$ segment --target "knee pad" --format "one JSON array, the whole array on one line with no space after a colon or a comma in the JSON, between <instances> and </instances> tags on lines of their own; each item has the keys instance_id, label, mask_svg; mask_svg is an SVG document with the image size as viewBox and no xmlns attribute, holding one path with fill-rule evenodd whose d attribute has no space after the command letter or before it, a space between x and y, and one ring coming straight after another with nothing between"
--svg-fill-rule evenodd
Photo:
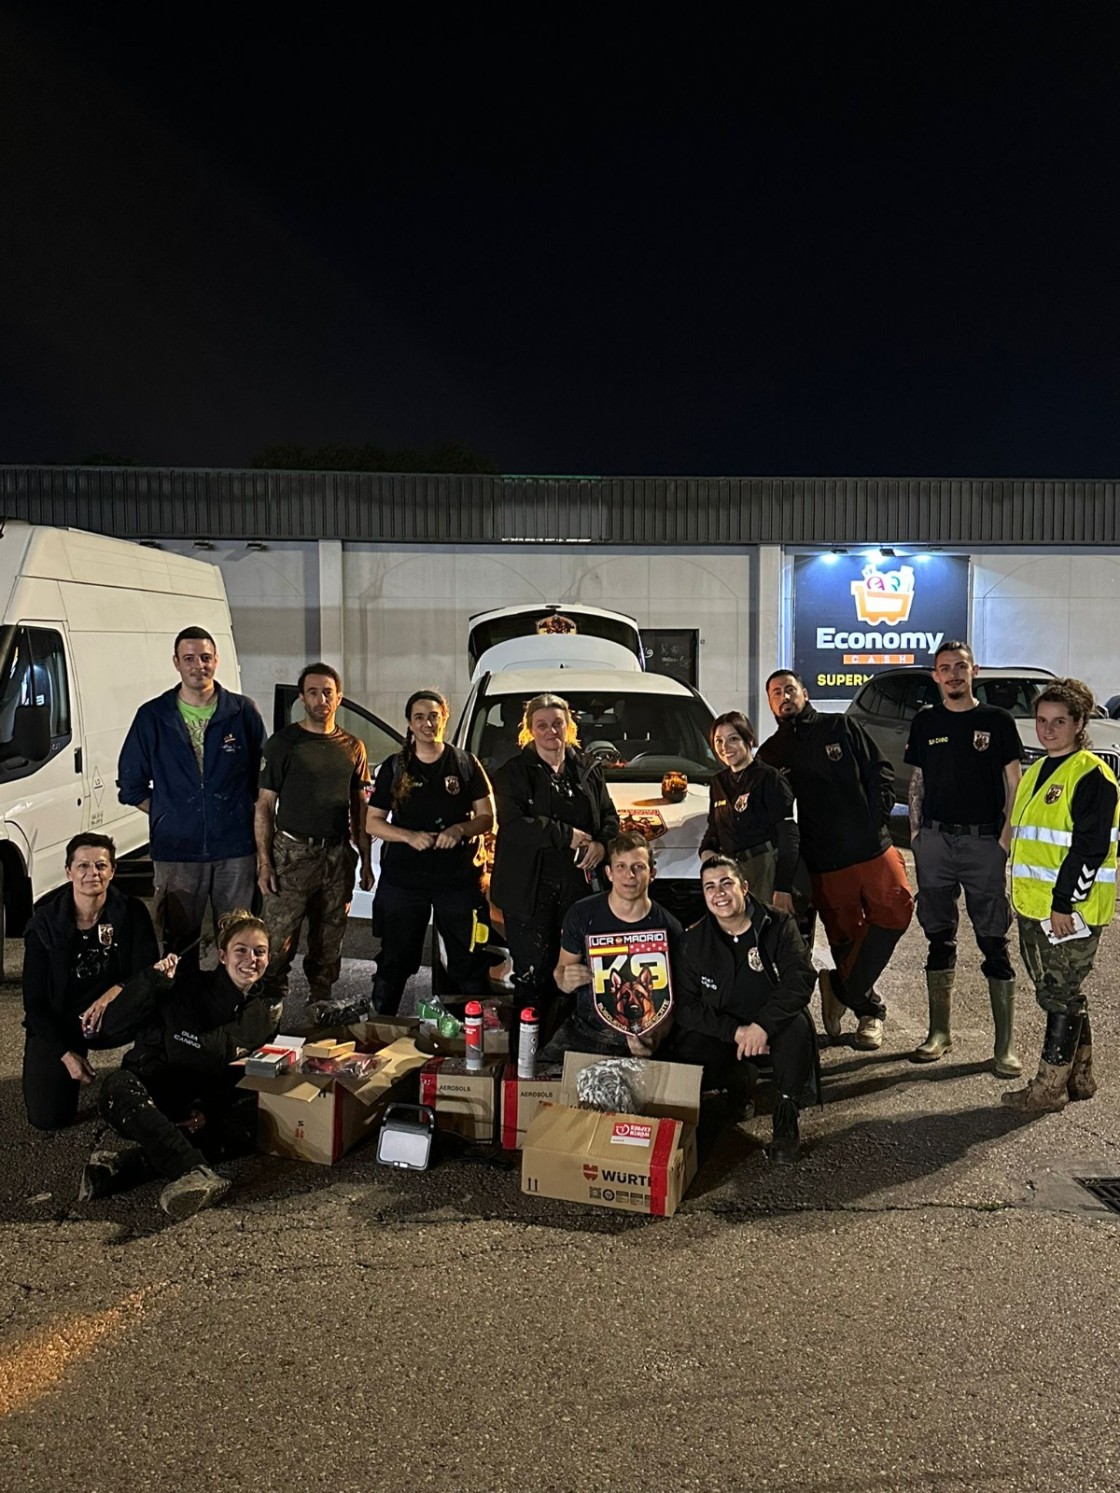
<instances>
[{"instance_id":1,"label":"knee pad","mask_svg":"<svg viewBox=\"0 0 1120 1493\"><path fill-rule=\"evenodd\" d=\"M925 969L929 972L936 972L954 969L957 961L957 949L955 940L930 939Z\"/></svg>"}]
</instances>

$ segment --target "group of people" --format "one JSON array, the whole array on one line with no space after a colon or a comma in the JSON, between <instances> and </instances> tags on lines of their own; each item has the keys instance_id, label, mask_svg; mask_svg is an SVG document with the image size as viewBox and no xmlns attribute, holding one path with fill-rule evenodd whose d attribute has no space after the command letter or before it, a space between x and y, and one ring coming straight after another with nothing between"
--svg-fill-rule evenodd
<instances>
[{"instance_id":1,"label":"group of people","mask_svg":"<svg viewBox=\"0 0 1120 1493\"><path fill-rule=\"evenodd\" d=\"M817 976L809 953L819 915L835 966L820 975L823 1026L834 1040L851 1010L857 1048L881 1047L887 1008L876 986L915 911L905 867L887 828L895 800L893 771L862 727L845 715L817 713L798 675L778 669L766 683L776 729L761 746L750 720L732 711L714 721L711 744L723 767L713 780L699 876L706 914L687 930L650 895L656 874L652 847L641 833L623 832L599 763L579 750L574 716L561 696L540 694L525 705L517 753L489 778L479 759L443 740L450 709L440 691L420 689L407 700L405 745L370 778L364 745L336 724L343 682L331 665L310 663L298 679L303 718L268 737L255 705L217 683L218 648L202 628L186 628L174 642L179 685L140 708L120 754L119 798L149 814L159 936L143 904L116 891L114 843L105 835L79 834L67 848L66 884L39 901L26 934L24 1098L30 1123L51 1130L74 1120L92 1049L134 1044L100 1091L101 1115L131 1149L94 1151L82 1177L82 1196L98 1196L145 1175L164 1177L163 1208L177 1218L219 1198L228 1185L212 1164L252 1146L251 1096L239 1096L231 1060L275 1036L302 925L311 1002L327 1000L340 971L342 939L354 882L372 888L371 839L384 843L372 919L380 941L370 1003L377 1014L396 1013L433 919L455 991L467 997L491 993L490 906L501 909L514 986L511 1051L523 1009L535 1008L548 1061L571 1049L701 1063L708 1090L739 1093L742 1060L770 1061L776 1092L771 1159L792 1162L800 1155L799 1108L812 1086L817 1037L808 1007ZM995 1073L1008 1079L1022 1072L1013 1044L1015 975L1008 944L1014 901L1023 960L1048 1019L1038 1076L1004 1100L1029 1111L1053 1110L1095 1091L1084 981L1116 902L1117 780L1086 744L1094 697L1078 680L1055 680L1036 699L1036 727L1045 755L1021 773L1019 736L1010 715L975 699L976 664L966 642L948 641L933 659L942 702L914 718L906 751L919 920L928 941L929 1033L912 1058L932 1063L951 1050L951 1005L962 889L992 995ZM636 1019L604 1022L588 955L589 937L653 932L665 939L672 982L672 1015L659 1022L647 989L619 986ZM218 928L218 969L201 971L197 946L208 907ZM486 888L486 839L495 828L492 873Z\"/></svg>"}]
</instances>

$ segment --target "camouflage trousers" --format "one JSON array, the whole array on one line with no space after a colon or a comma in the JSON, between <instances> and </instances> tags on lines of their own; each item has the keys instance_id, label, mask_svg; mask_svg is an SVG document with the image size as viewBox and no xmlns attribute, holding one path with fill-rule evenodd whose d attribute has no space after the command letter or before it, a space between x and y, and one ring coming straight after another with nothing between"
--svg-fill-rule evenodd
<instances>
[{"instance_id":1,"label":"camouflage trousers","mask_svg":"<svg viewBox=\"0 0 1120 1493\"><path fill-rule=\"evenodd\" d=\"M1080 988L1092 970L1103 927L1093 927L1089 937L1051 945L1039 921L1018 915L1020 953L1034 986L1038 1003L1045 1012L1079 1016L1085 1014L1088 1000Z\"/></svg>"},{"instance_id":2,"label":"camouflage trousers","mask_svg":"<svg viewBox=\"0 0 1120 1493\"><path fill-rule=\"evenodd\" d=\"M297 950L304 919L307 923L307 952L302 965L314 999L324 998L340 975L342 945L359 857L349 842L331 846L307 846L276 833L273 857L279 892L265 895L261 915L270 932L270 958L264 982L272 1000L282 1000L287 992L288 974Z\"/></svg>"}]
</instances>

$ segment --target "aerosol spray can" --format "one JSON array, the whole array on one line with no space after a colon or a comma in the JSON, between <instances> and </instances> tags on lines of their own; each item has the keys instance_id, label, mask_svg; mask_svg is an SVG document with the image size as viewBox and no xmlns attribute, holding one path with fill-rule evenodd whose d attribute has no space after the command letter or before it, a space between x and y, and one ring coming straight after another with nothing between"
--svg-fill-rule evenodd
<instances>
[{"instance_id":1,"label":"aerosol spray can","mask_svg":"<svg viewBox=\"0 0 1120 1493\"><path fill-rule=\"evenodd\" d=\"M481 1004L477 1001L471 1001L466 1004L464 1026L465 1054L465 1066L467 1072L481 1072L483 1067L483 1025Z\"/></svg>"},{"instance_id":2,"label":"aerosol spray can","mask_svg":"<svg viewBox=\"0 0 1120 1493\"><path fill-rule=\"evenodd\" d=\"M532 1006L521 1011L517 1057L517 1079L530 1080L536 1078L536 1060L539 1031L539 1020L537 1011Z\"/></svg>"}]
</instances>

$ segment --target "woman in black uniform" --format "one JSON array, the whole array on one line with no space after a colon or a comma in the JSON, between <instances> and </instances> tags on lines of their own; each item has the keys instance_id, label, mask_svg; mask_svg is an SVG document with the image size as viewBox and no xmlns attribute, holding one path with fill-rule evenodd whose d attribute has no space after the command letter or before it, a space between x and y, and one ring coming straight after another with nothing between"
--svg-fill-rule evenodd
<instances>
[{"instance_id":1,"label":"woman in black uniform","mask_svg":"<svg viewBox=\"0 0 1120 1493\"><path fill-rule=\"evenodd\" d=\"M791 891L799 853L799 831L793 815L793 794L784 778L774 768L753 759L757 736L751 723L742 713L733 710L718 717L711 728L711 746L726 767L711 781L708 826L699 850L702 865L715 855L729 856L741 867L753 897L786 913L793 913Z\"/></svg>"},{"instance_id":2,"label":"woman in black uniform","mask_svg":"<svg viewBox=\"0 0 1120 1493\"><path fill-rule=\"evenodd\" d=\"M559 696L544 693L531 699L525 708L519 740L522 751L495 773L498 831L490 896L503 913L507 941L514 966L515 1018L510 1050L516 1052L517 1018L523 1005L531 1003L540 1007L542 1038L546 1040L560 1020L552 973L559 959L561 929L566 913L575 902L595 891L590 877L604 859L608 845L619 833L619 819L604 782L601 765L578 749L575 723L567 702Z\"/></svg>"},{"instance_id":3,"label":"woman in black uniform","mask_svg":"<svg viewBox=\"0 0 1120 1493\"><path fill-rule=\"evenodd\" d=\"M374 929L381 937L371 1003L378 1014L396 1014L408 979L420 968L425 933L430 916L444 942L449 977L456 995L489 995L489 961L484 945L476 947L476 930L485 923L482 878L485 858L483 836L493 827L494 809L489 780L478 758L443 741L449 714L447 700L435 689L414 692L406 704L407 735L403 750L381 765L370 797L367 824L369 835L385 843L374 907Z\"/></svg>"},{"instance_id":4,"label":"woman in black uniform","mask_svg":"<svg viewBox=\"0 0 1120 1493\"><path fill-rule=\"evenodd\" d=\"M86 1056L91 1048L109 1046L82 1017L104 1009L130 977L159 958L158 944L149 913L140 900L118 892L112 883L116 868L115 845L110 837L93 832L74 836L66 850L66 884L40 898L27 929L22 977L26 1034L23 1070L23 1094L28 1120L35 1127L49 1131L70 1124L76 1117L81 1089L95 1078Z\"/></svg>"},{"instance_id":5,"label":"woman in black uniform","mask_svg":"<svg viewBox=\"0 0 1120 1493\"><path fill-rule=\"evenodd\" d=\"M162 1210L178 1220L218 1201L229 1190L230 1182L212 1170L212 1163L249 1153L256 1146L256 1096L237 1089L243 1070L230 1065L277 1035L282 1005L271 1002L261 982L269 960L269 934L263 922L243 908L224 914L218 924L218 968L211 970L184 967L177 979L178 956L172 953L134 977L110 1003L86 1017L97 1021L105 1042L120 1045L135 1038L118 1071L106 1077L98 1104L102 1117L118 1135L136 1144L128 1150L95 1150L84 1169L78 1198L85 1200L104 1196L156 1176L168 1179L159 1199Z\"/></svg>"}]
</instances>

